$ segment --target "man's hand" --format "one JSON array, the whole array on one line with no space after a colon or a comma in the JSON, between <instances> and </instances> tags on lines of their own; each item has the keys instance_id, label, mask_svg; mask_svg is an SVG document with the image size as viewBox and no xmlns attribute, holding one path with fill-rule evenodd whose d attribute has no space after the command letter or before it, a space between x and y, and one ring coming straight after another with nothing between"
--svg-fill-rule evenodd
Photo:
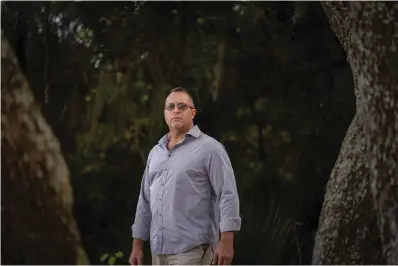
<instances>
[{"instance_id":1,"label":"man's hand","mask_svg":"<svg viewBox=\"0 0 398 266\"><path fill-rule=\"evenodd\" d=\"M223 233L214 253L212 264L221 265L230 265L232 261L234 255L233 242L233 232L227 232Z\"/></svg>"},{"instance_id":2,"label":"man's hand","mask_svg":"<svg viewBox=\"0 0 398 266\"><path fill-rule=\"evenodd\" d=\"M139 239L134 239L133 244L132 251L129 260L130 265L142 265L143 263L143 259L144 255L143 250L143 241Z\"/></svg>"}]
</instances>

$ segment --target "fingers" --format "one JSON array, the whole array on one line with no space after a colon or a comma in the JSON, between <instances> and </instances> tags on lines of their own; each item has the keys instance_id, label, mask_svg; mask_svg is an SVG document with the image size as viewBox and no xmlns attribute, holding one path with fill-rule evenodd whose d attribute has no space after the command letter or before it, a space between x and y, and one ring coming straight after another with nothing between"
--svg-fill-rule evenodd
<instances>
[{"instance_id":1,"label":"fingers","mask_svg":"<svg viewBox=\"0 0 398 266\"><path fill-rule=\"evenodd\" d=\"M229 265L230 263L228 259L224 258L219 258L218 263L218 265Z\"/></svg>"},{"instance_id":2,"label":"fingers","mask_svg":"<svg viewBox=\"0 0 398 266\"><path fill-rule=\"evenodd\" d=\"M133 265L138 265L136 258L131 258L130 260L130 264Z\"/></svg>"},{"instance_id":3,"label":"fingers","mask_svg":"<svg viewBox=\"0 0 398 266\"><path fill-rule=\"evenodd\" d=\"M142 257L132 257L129 261L131 265L140 265L144 264L141 262L143 261Z\"/></svg>"},{"instance_id":4,"label":"fingers","mask_svg":"<svg viewBox=\"0 0 398 266\"><path fill-rule=\"evenodd\" d=\"M218 256L218 265L230 265L232 260L232 258L230 258L222 256Z\"/></svg>"},{"instance_id":5,"label":"fingers","mask_svg":"<svg viewBox=\"0 0 398 266\"><path fill-rule=\"evenodd\" d=\"M232 258L229 258L225 256L219 256L217 252L214 252L213 258L211 264L214 265L231 265Z\"/></svg>"},{"instance_id":6,"label":"fingers","mask_svg":"<svg viewBox=\"0 0 398 266\"><path fill-rule=\"evenodd\" d=\"M231 260L227 258L219 256L215 252L215 254L211 263L213 265L229 265L231 264Z\"/></svg>"},{"instance_id":7,"label":"fingers","mask_svg":"<svg viewBox=\"0 0 398 266\"><path fill-rule=\"evenodd\" d=\"M137 258L138 265L143 265L143 256L142 258L141 256Z\"/></svg>"}]
</instances>

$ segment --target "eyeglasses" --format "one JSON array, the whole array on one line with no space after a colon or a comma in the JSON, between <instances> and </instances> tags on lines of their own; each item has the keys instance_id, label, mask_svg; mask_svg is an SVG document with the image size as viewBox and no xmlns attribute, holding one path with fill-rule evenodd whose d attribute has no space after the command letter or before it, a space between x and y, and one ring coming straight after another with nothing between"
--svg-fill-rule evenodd
<instances>
[{"instance_id":1,"label":"eyeglasses","mask_svg":"<svg viewBox=\"0 0 398 266\"><path fill-rule=\"evenodd\" d=\"M184 103L177 103L177 107L179 111L184 111L188 109L188 108L193 109L195 108L193 107L192 107ZM169 111L173 111L175 108L176 104L174 103L170 103L165 106L165 109Z\"/></svg>"}]
</instances>

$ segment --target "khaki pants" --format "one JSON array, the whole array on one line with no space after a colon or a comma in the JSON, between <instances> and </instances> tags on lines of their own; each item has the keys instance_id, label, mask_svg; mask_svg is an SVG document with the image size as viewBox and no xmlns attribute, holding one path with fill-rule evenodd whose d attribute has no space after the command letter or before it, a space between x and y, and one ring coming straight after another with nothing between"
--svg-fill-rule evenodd
<instances>
[{"instance_id":1,"label":"khaki pants","mask_svg":"<svg viewBox=\"0 0 398 266\"><path fill-rule=\"evenodd\" d=\"M152 265L211 265L213 257L213 250L211 246L207 245L200 245L185 252L177 254L165 255L157 255L152 253Z\"/></svg>"}]
</instances>

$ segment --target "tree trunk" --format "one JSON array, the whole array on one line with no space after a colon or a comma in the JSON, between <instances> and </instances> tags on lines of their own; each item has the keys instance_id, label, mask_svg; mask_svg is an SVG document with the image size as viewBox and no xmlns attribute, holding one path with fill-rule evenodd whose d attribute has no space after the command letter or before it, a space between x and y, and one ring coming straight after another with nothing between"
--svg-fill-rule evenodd
<instances>
[{"instance_id":1,"label":"tree trunk","mask_svg":"<svg viewBox=\"0 0 398 266\"><path fill-rule=\"evenodd\" d=\"M323 6L333 30L343 46L354 77L355 89L357 100L357 113L348 131L326 189L326 193L315 243L312 264L398 264L398 174L397 170L398 154L398 57L397 53L398 37L398 5L393 2L323 2Z\"/></svg>"},{"instance_id":2,"label":"tree trunk","mask_svg":"<svg viewBox=\"0 0 398 266\"><path fill-rule=\"evenodd\" d=\"M326 187L326 191L318 229L315 240L315 244L313 256L313 264L328 264L332 265L353 264L385 264L381 256L381 249L379 233L376 221L376 214L373 208L368 179L369 173L369 169L365 163L365 149L363 131L363 125L359 116L355 116L345 136L340 153L333 169L328 183Z\"/></svg>"},{"instance_id":3,"label":"tree trunk","mask_svg":"<svg viewBox=\"0 0 398 266\"><path fill-rule=\"evenodd\" d=\"M370 167L370 184L375 209L377 210L377 217L383 249L383 255L386 259L388 264L398 265L398 127L398 13L398 2L380 2L356 3L352 2L353 19L356 23L353 36L354 48L353 64L352 69L356 68L358 79L358 88L362 100L359 112L363 114L365 140L369 151L367 159Z\"/></svg>"},{"instance_id":4,"label":"tree trunk","mask_svg":"<svg viewBox=\"0 0 398 266\"><path fill-rule=\"evenodd\" d=\"M60 145L41 113L35 101L25 77L21 72L16 59L2 32L1 49L1 93L2 115L1 119L2 133L2 253L1 264L87 264L88 260L81 246L78 230L72 212L73 197L69 177L68 169L60 150Z\"/></svg>"}]
</instances>

